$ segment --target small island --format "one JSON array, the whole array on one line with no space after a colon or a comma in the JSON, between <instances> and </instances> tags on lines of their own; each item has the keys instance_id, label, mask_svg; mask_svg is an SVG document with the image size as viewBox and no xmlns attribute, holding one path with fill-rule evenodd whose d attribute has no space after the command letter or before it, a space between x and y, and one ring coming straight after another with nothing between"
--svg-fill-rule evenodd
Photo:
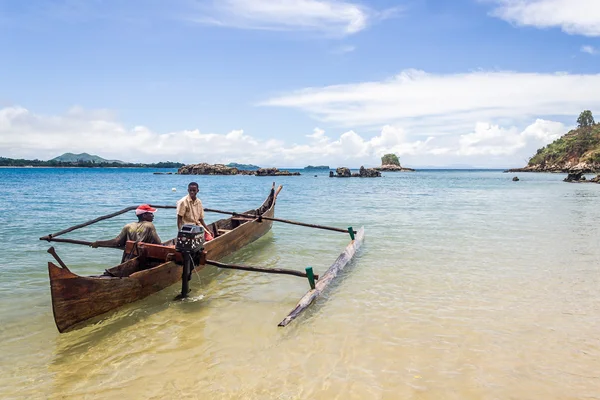
<instances>
[{"instance_id":1,"label":"small island","mask_svg":"<svg viewBox=\"0 0 600 400\"><path fill-rule=\"evenodd\" d=\"M322 165L318 166L315 166L309 165L305 167L304 166L304 170L330 170L330 168L331 167Z\"/></svg>"},{"instance_id":2,"label":"small island","mask_svg":"<svg viewBox=\"0 0 600 400\"><path fill-rule=\"evenodd\" d=\"M577 119L578 127L553 142L537 150L536 154L530 158L528 164L522 168L509 169L503 172L536 172L567 173L566 182L586 182L584 174L600 172L600 124L596 123L590 110L584 110ZM587 182L598 182L597 177Z\"/></svg>"},{"instance_id":3,"label":"small island","mask_svg":"<svg viewBox=\"0 0 600 400\"><path fill-rule=\"evenodd\" d=\"M385 154L381 159L382 165L374 168L379 171L404 172L415 171L414 169L402 167L400 163L399 158L394 154Z\"/></svg>"},{"instance_id":4,"label":"small island","mask_svg":"<svg viewBox=\"0 0 600 400\"><path fill-rule=\"evenodd\" d=\"M255 170L249 170L239 169L236 167L232 167L222 164L216 164L200 163L198 164L193 164L185 165L179 168L177 174L182 175L244 175L267 176L295 176L302 175L298 172L290 172L286 170L280 170L276 168L259 168Z\"/></svg>"}]
</instances>

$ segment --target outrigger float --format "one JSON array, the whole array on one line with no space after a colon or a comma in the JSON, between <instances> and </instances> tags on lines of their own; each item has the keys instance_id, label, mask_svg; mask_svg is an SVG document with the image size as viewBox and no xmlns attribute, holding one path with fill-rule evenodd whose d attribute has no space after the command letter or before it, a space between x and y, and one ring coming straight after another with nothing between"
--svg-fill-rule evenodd
<instances>
[{"instance_id":1,"label":"outrigger float","mask_svg":"<svg viewBox=\"0 0 600 400\"><path fill-rule=\"evenodd\" d=\"M351 227L343 229L274 218L276 199L283 186L276 188L274 183L269 195L259 208L241 213L209 209L205 211L232 215L231 217L214 221L209 227L215 239L205 242L203 228L193 225L184 225L177 237L160 245L128 241L125 245L121 264L105 270L102 275L80 276L72 272L51 247L47 250L58 263L48 262L53 314L57 328L61 333L80 328L90 319L112 311L126 304L134 302L182 281L182 291L178 297L185 298L189 291L189 283L193 271L198 271L209 265L221 268L300 276L308 279L310 288L294 308L277 326L284 327L294 320L325 290L356 254L364 239L364 226L357 231ZM304 272L286 269L224 264L220 260L260 238L270 230L274 221L314 228L346 233L350 235L351 241L331 266L320 276L313 273L309 266ZM66 233L133 210L137 207L133 206L40 238L45 241L89 245L93 242L56 237ZM173 206L151 205L155 208L177 208Z\"/></svg>"}]
</instances>

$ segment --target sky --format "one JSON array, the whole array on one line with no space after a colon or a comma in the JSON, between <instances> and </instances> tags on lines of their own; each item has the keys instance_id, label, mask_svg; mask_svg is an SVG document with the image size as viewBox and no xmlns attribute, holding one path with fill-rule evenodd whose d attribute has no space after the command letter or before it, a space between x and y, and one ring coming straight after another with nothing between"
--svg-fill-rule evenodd
<instances>
[{"instance_id":1,"label":"sky","mask_svg":"<svg viewBox=\"0 0 600 400\"><path fill-rule=\"evenodd\" d=\"M457 167L500 168L523 167L536 151L574 128L580 112L587 109L600 114L600 0L127 0L0 0L0 157L48 160L65 152L88 153L129 162L250 163L265 167L302 167L309 165L368 167L379 165L383 154L395 153L404 167Z\"/></svg>"}]
</instances>

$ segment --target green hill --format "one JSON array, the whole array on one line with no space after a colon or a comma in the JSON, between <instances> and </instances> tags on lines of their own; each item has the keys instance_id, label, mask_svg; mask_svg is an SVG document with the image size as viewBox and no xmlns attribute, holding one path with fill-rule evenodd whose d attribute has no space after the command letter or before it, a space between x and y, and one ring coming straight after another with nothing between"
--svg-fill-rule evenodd
<instances>
[{"instance_id":1,"label":"green hill","mask_svg":"<svg viewBox=\"0 0 600 400\"><path fill-rule=\"evenodd\" d=\"M575 170L585 172L600 172L600 124L594 123L590 112L589 117L591 121L572 130L553 142L537 150L536 154L531 157L526 167L508 170L512 172L567 172Z\"/></svg>"},{"instance_id":2,"label":"green hill","mask_svg":"<svg viewBox=\"0 0 600 400\"><path fill-rule=\"evenodd\" d=\"M112 163L125 164L125 162L118 160L108 160L103 158L96 155L91 155L87 153L73 154L75 153L65 153L60 156L54 158L48 161L65 162L71 163L76 162L81 162L104 163Z\"/></svg>"},{"instance_id":3,"label":"green hill","mask_svg":"<svg viewBox=\"0 0 600 400\"><path fill-rule=\"evenodd\" d=\"M574 169L582 170L588 172L595 172L600 171L600 124L588 127L583 127L572 130L560 138L546 146L539 149L534 156L530 158L527 166L519 170L525 171L548 172L568 172Z\"/></svg>"}]
</instances>

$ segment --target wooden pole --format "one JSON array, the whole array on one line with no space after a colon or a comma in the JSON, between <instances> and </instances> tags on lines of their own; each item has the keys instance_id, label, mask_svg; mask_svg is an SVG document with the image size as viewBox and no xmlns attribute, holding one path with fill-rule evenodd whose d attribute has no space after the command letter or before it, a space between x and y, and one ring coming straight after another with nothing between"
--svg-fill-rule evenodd
<instances>
[{"instance_id":1,"label":"wooden pole","mask_svg":"<svg viewBox=\"0 0 600 400\"><path fill-rule=\"evenodd\" d=\"M66 265L60 258L56 252L54 248L55 247L50 247L47 251L48 253L52 255L59 264L60 266L68 271L69 271L69 269Z\"/></svg>"},{"instance_id":2,"label":"wooden pole","mask_svg":"<svg viewBox=\"0 0 600 400\"><path fill-rule=\"evenodd\" d=\"M307 278L307 274L303 272L294 270L277 268L266 268L251 266L246 266L229 264L221 263L216 261L210 260L206 260L206 264L215 266L219 268L228 269L242 270L246 271L259 272L290 275ZM315 279L318 279L318 275L314 275Z\"/></svg>"},{"instance_id":3,"label":"wooden pole","mask_svg":"<svg viewBox=\"0 0 600 400\"><path fill-rule=\"evenodd\" d=\"M40 238L40 240L47 240L48 242L52 241L53 242L60 242L64 243L77 244L90 246L93 242L79 240L71 239L66 239L49 237L45 238Z\"/></svg>"},{"instance_id":4,"label":"wooden pole","mask_svg":"<svg viewBox=\"0 0 600 400\"><path fill-rule=\"evenodd\" d=\"M334 231L344 233L349 233L347 229L344 229L326 226L305 223L294 221L276 218L272 217L260 216L248 214L241 214L234 212L205 208L204 211L208 212L212 212L232 215L238 217L242 217L250 219L262 219L285 223L302 226L319 229Z\"/></svg>"},{"instance_id":5,"label":"wooden pole","mask_svg":"<svg viewBox=\"0 0 600 400\"><path fill-rule=\"evenodd\" d=\"M349 243L345 249L323 275L321 279L316 283L315 288L308 291L300 300L295 307L277 326L284 327L287 325L302 313L328 286L338 274L350 261L364 240L364 227L361 227L357 233L354 240Z\"/></svg>"},{"instance_id":6,"label":"wooden pole","mask_svg":"<svg viewBox=\"0 0 600 400\"><path fill-rule=\"evenodd\" d=\"M131 206L116 212L103 216L94 219L74 226L63 230L40 238L40 240L45 240L50 241L49 239L59 236L72 231L98 222L104 220L120 215L132 210L134 210L139 206ZM172 208L176 208L176 206L162 205L151 205L151 207L158 208L163 208L167 209Z\"/></svg>"}]
</instances>

